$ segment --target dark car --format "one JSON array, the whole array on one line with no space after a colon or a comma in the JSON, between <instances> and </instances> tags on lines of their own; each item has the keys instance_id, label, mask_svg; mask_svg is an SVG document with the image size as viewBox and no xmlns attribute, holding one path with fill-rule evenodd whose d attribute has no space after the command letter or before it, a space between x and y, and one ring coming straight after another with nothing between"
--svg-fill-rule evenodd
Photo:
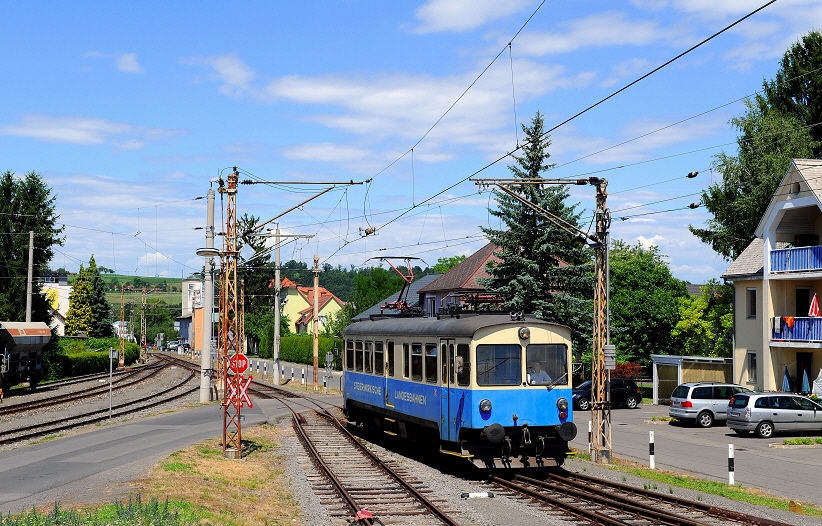
<instances>
[{"instance_id":1,"label":"dark car","mask_svg":"<svg viewBox=\"0 0 822 526\"><path fill-rule=\"evenodd\" d=\"M611 380L610 398L612 406L623 406L632 409L638 406L642 398L640 389L634 380L628 379L616 378ZM589 380L577 386L572 393L572 401L575 408L585 411L591 409L591 381Z\"/></svg>"}]
</instances>

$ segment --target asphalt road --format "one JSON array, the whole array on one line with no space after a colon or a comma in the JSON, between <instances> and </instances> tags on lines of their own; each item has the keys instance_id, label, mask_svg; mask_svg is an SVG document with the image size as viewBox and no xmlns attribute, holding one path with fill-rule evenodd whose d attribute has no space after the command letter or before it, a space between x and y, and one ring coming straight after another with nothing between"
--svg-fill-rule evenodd
<instances>
[{"instance_id":1,"label":"asphalt road","mask_svg":"<svg viewBox=\"0 0 822 526\"><path fill-rule=\"evenodd\" d=\"M152 466L171 453L203 440L222 435L222 412L217 402L209 405L102 427L82 433L12 450L0 452L0 514L14 514L29 510L34 506L46 505L56 501L64 504L79 503L109 503L128 494L131 481L146 473ZM283 405L275 400L255 400L255 407L242 409L244 427L260 424L290 413ZM328 397L328 403L341 404L341 397Z\"/></svg>"},{"instance_id":2,"label":"asphalt road","mask_svg":"<svg viewBox=\"0 0 822 526\"><path fill-rule=\"evenodd\" d=\"M704 429L677 423L651 422L653 416L668 416L668 406L643 405L636 409L613 409L611 413L612 456L649 465L649 432L654 431L656 469L680 472L704 479L728 482L728 444L734 444L735 484L762 489L770 494L822 505L822 446L806 446L788 449L768 447L772 444L782 444L783 439L799 436L821 436L778 434L768 440L753 437L739 437L722 423L711 428ZM571 445L577 450L588 450L588 424L592 413L575 411L574 417L579 433Z\"/></svg>"}]
</instances>

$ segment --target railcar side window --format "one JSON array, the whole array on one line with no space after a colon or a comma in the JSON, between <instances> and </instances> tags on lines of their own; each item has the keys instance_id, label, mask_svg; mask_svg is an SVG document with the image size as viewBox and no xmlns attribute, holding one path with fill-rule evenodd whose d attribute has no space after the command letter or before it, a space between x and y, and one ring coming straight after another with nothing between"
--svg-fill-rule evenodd
<instances>
[{"instance_id":1,"label":"railcar side window","mask_svg":"<svg viewBox=\"0 0 822 526\"><path fill-rule=\"evenodd\" d=\"M395 373L394 352L394 341L387 341L388 372L388 376L393 377Z\"/></svg>"},{"instance_id":2,"label":"railcar side window","mask_svg":"<svg viewBox=\"0 0 822 526\"><path fill-rule=\"evenodd\" d=\"M364 342L365 347L364 358L365 363L364 364L364 373L371 373L373 368L372 366L373 360L373 345L371 341Z\"/></svg>"},{"instance_id":3,"label":"railcar side window","mask_svg":"<svg viewBox=\"0 0 822 526\"><path fill-rule=\"evenodd\" d=\"M457 347L456 368L457 380L458 385L463 386L468 386L470 383L471 374L470 353L470 347L466 344L458 344Z\"/></svg>"},{"instance_id":4,"label":"railcar side window","mask_svg":"<svg viewBox=\"0 0 822 526\"><path fill-rule=\"evenodd\" d=\"M410 377L410 364L411 360L410 356L410 346L406 342L403 346L403 375L406 379Z\"/></svg>"},{"instance_id":5,"label":"railcar side window","mask_svg":"<svg viewBox=\"0 0 822 526\"><path fill-rule=\"evenodd\" d=\"M379 341L374 343L374 370L375 374L379 375L383 375L384 371L384 351L383 342Z\"/></svg>"},{"instance_id":6,"label":"railcar side window","mask_svg":"<svg viewBox=\"0 0 822 526\"><path fill-rule=\"evenodd\" d=\"M346 340L346 367L348 371L354 370L354 340Z\"/></svg>"},{"instance_id":7,"label":"railcar side window","mask_svg":"<svg viewBox=\"0 0 822 526\"><path fill-rule=\"evenodd\" d=\"M526 350L526 362L528 374L528 383L531 385L568 384L569 381L567 367L567 346L564 344L528 344Z\"/></svg>"},{"instance_id":8,"label":"railcar side window","mask_svg":"<svg viewBox=\"0 0 822 526\"><path fill-rule=\"evenodd\" d=\"M521 358L522 351L521 346L513 344L486 344L477 346L477 381L480 386L503 385L517 385L521 383Z\"/></svg>"},{"instance_id":9,"label":"railcar side window","mask_svg":"<svg viewBox=\"0 0 822 526\"><path fill-rule=\"evenodd\" d=\"M422 381L423 372L422 345L418 343L412 343L411 364L411 379L417 381Z\"/></svg>"},{"instance_id":10,"label":"railcar side window","mask_svg":"<svg viewBox=\"0 0 822 526\"><path fill-rule=\"evenodd\" d=\"M429 383L438 383L437 353L437 344L425 344L425 367L426 381Z\"/></svg>"},{"instance_id":11,"label":"railcar side window","mask_svg":"<svg viewBox=\"0 0 822 526\"><path fill-rule=\"evenodd\" d=\"M363 352L363 341L355 341L355 370L361 372L363 371L363 365L364 361Z\"/></svg>"}]
</instances>

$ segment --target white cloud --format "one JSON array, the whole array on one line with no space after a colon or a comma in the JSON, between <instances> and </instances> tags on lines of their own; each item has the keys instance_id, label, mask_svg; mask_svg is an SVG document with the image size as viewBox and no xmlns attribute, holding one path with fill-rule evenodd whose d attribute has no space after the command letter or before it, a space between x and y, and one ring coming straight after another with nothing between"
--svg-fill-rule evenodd
<instances>
[{"instance_id":1,"label":"white cloud","mask_svg":"<svg viewBox=\"0 0 822 526\"><path fill-rule=\"evenodd\" d=\"M521 34L516 41L514 48L518 54L537 56L570 52L585 47L599 47L621 45L630 45L639 46L651 44L663 40L669 40L679 33L673 30L660 28L657 21L647 20L629 20L624 13L614 12L596 13L588 17L571 21L565 24L566 30L562 32L535 31Z\"/></svg>"},{"instance_id":2,"label":"white cloud","mask_svg":"<svg viewBox=\"0 0 822 526\"><path fill-rule=\"evenodd\" d=\"M444 31L464 32L475 29L497 19L517 13L528 7L536 5L536 0L508 0L504 1L494 0L430 0L415 10L415 15L421 24L412 30L420 34Z\"/></svg>"},{"instance_id":3,"label":"white cloud","mask_svg":"<svg viewBox=\"0 0 822 526\"><path fill-rule=\"evenodd\" d=\"M142 73L144 72L137 60L137 53L124 53L117 58L116 63L117 69L124 72L133 73Z\"/></svg>"},{"instance_id":4,"label":"white cloud","mask_svg":"<svg viewBox=\"0 0 822 526\"><path fill-rule=\"evenodd\" d=\"M135 149L143 147L145 139L155 140L167 138L180 132L179 131L157 128L147 128L126 123L116 122L94 117L80 116L51 116L39 114L24 114L18 124L9 124L0 126L0 135L26 137L49 142L68 143L86 145L113 143L117 144L120 149ZM139 137L139 139L127 139L117 142L123 136Z\"/></svg>"},{"instance_id":5,"label":"white cloud","mask_svg":"<svg viewBox=\"0 0 822 526\"><path fill-rule=\"evenodd\" d=\"M181 59L182 63L191 65L204 64L212 67L214 71L210 78L219 80L223 83L218 89L219 92L229 96L236 97L248 94L251 89L251 83L256 77L256 73L240 58L234 53L228 53L215 56L186 58Z\"/></svg>"},{"instance_id":6,"label":"white cloud","mask_svg":"<svg viewBox=\"0 0 822 526\"><path fill-rule=\"evenodd\" d=\"M83 54L84 57L91 58L109 58L114 59L116 68L120 71L128 73L143 73L144 71L138 62L136 53L103 53L96 51L88 51Z\"/></svg>"},{"instance_id":7,"label":"white cloud","mask_svg":"<svg viewBox=\"0 0 822 526\"><path fill-rule=\"evenodd\" d=\"M648 249L652 246L659 246L659 242L665 240L665 237L660 235L655 235L650 238L646 238L645 236L637 236L636 241L640 244L645 248Z\"/></svg>"},{"instance_id":8,"label":"white cloud","mask_svg":"<svg viewBox=\"0 0 822 526\"><path fill-rule=\"evenodd\" d=\"M330 143L316 143L314 144L305 144L288 147L283 150L284 157L294 160L322 161L333 162L343 162L359 160L371 154L369 150Z\"/></svg>"}]
</instances>

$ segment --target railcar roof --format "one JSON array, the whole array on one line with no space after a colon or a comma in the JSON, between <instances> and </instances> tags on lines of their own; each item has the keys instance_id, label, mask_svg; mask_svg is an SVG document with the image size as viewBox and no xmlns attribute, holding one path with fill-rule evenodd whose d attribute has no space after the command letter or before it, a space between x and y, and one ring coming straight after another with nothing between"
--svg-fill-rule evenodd
<instances>
[{"instance_id":1,"label":"railcar roof","mask_svg":"<svg viewBox=\"0 0 822 526\"><path fill-rule=\"evenodd\" d=\"M425 318L386 318L362 321L349 325L344 331L344 336L371 336L375 335L392 336L412 336L459 337L472 337L477 330L485 327L506 325L511 326L539 326L549 328L559 328L569 329L565 326L553 323L527 315L523 321L512 321L510 315L498 314L479 314L477 315L463 315L459 317Z\"/></svg>"}]
</instances>

